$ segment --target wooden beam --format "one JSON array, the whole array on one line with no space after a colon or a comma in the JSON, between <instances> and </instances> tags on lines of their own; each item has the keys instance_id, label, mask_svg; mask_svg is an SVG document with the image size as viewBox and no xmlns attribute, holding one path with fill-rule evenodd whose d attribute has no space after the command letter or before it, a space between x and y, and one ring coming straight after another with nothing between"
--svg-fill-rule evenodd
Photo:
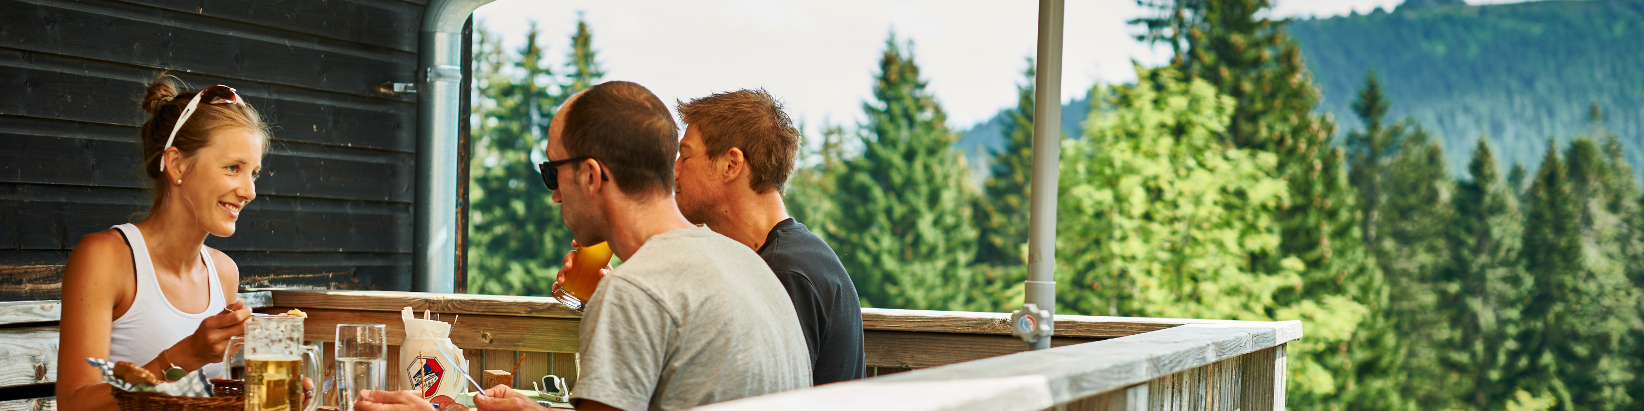
<instances>
[{"instance_id":1,"label":"wooden beam","mask_svg":"<svg viewBox=\"0 0 1644 411\"><path fill-rule=\"evenodd\" d=\"M1241 410L1283 410L1285 403L1285 372L1286 362L1285 345L1281 345L1249 354L1244 358L1241 382Z\"/></svg>"},{"instance_id":2,"label":"wooden beam","mask_svg":"<svg viewBox=\"0 0 1644 411\"><path fill-rule=\"evenodd\" d=\"M0 330L0 386L16 386L54 382L56 375L59 337L56 326L5 328Z\"/></svg>"},{"instance_id":3,"label":"wooden beam","mask_svg":"<svg viewBox=\"0 0 1644 411\"><path fill-rule=\"evenodd\" d=\"M293 307L364 311L381 311L397 313L404 307L411 307L420 314L424 309L443 314L484 315L578 319L582 314L566 307L551 297L521 297L459 294L443 294L408 292L365 291L292 290L272 289L274 305Z\"/></svg>"},{"instance_id":4,"label":"wooden beam","mask_svg":"<svg viewBox=\"0 0 1644 411\"><path fill-rule=\"evenodd\" d=\"M1188 324L1159 331L1089 343L1032 351L891 375L869 381L938 381L1030 375L1039 375L1047 377L1058 405L1132 386L1186 371L1203 372L1207 365L1274 348L1301 337L1300 321L1263 322L1213 321L1199 324ZM1160 407L1156 400L1167 393L1152 392L1150 387L1151 407ZM1238 377L1242 381L1267 377ZM1263 367L1276 367L1272 361ZM1188 399L1182 404L1197 404ZM1275 381L1276 386L1282 387L1282 381Z\"/></svg>"},{"instance_id":5,"label":"wooden beam","mask_svg":"<svg viewBox=\"0 0 1644 411\"><path fill-rule=\"evenodd\" d=\"M1006 336L938 333L879 331L864 331L866 367L917 368L934 367L1022 352L1027 348L1020 338ZM1063 346L1097 341L1092 339L1053 338L1053 346Z\"/></svg>"},{"instance_id":6,"label":"wooden beam","mask_svg":"<svg viewBox=\"0 0 1644 411\"><path fill-rule=\"evenodd\" d=\"M60 321L61 311L61 302L54 300L43 300L41 301L28 301L0 302L0 326L15 324L42 323L55 323ZM248 307L254 310L269 307L272 301L272 294L267 291L249 291L239 293L237 298L246 301Z\"/></svg>"},{"instance_id":7,"label":"wooden beam","mask_svg":"<svg viewBox=\"0 0 1644 411\"><path fill-rule=\"evenodd\" d=\"M872 382L880 379L863 380L833 384L706 405L693 409L706 411L823 410L843 410L858 409L1032 411L1050 409L1054 406L1045 379L1039 376L1020 376L1003 378L979 378L949 381Z\"/></svg>"},{"instance_id":8,"label":"wooden beam","mask_svg":"<svg viewBox=\"0 0 1644 411\"><path fill-rule=\"evenodd\" d=\"M21 301L17 302L8 302L0 303L0 325L32 323L55 323L60 320L61 312L61 304L57 301Z\"/></svg>"},{"instance_id":9,"label":"wooden beam","mask_svg":"<svg viewBox=\"0 0 1644 411\"><path fill-rule=\"evenodd\" d=\"M999 335L1010 335L1009 313L998 313L862 308L864 330L936 332ZM1056 315L1055 320L1055 336L1081 338L1115 338L1160 330L1191 323L1203 323L1207 320L1125 317Z\"/></svg>"},{"instance_id":10,"label":"wooden beam","mask_svg":"<svg viewBox=\"0 0 1644 411\"><path fill-rule=\"evenodd\" d=\"M456 346L465 350L508 350L542 352L577 352L580 325L577 319L467 314L455 315L445 312L442 320L455 323L450 338ZM399 312L326 309L303 306L299 308L309 316L304 325L306 341L334 342L336 324L385 324L389 345L401 345L405 337L404 325ZM285 313L291 306L280 305L262 311L269 313ZM276 293L276 302L283 302Z\"/></svg>"}]
</instances>

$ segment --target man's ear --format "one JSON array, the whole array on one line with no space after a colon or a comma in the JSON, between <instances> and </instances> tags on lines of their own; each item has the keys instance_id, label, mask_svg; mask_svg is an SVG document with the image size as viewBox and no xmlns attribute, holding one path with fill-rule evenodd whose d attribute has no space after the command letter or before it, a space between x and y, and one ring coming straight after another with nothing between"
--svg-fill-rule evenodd
<instances>
[{"instance_id":1,"label":"man's ear","mask_svg":"<svg viewBox=\"0 0 1644 411\"><path fill-rule=\"evenodd\" d=\"M748 172L748 165L743 152L737 147L731 147L725 153L720 156L720 161L715 161L719 166L719 171L722 177L726 181L730 181L735 180Z\"/></svg>"},{"instance_id":2,"label":"man's ear","mask_svg":"<svg viewBox=\"0 0 1644 411\"><path fill-rule=\"evenodd\" d=\"M585 159L576 168L574 182L581 188L585 190L591 195L604 188L604 184L609 182L601 177L605 175L606 171L602 169L602 164L593 159Z\"/></svg>"}]
</instances>

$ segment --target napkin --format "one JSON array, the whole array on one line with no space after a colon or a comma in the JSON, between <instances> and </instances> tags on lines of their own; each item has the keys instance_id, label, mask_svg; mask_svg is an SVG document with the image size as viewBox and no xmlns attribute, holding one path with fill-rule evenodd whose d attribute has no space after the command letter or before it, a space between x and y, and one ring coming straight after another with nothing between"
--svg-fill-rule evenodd
<instances>
[{"instance_id":1,"label":"napkin","mask_svg":"<svg viewBox=\"0 0 1644 411\"><path fill-rule=\"evenodd\" d=\"M467 391L467 384L458 370L466 369L468 365L462 350L454 345L449 338L452 324L430 319L430 313L425 311L422 319L416 318L412 307L404 307L401 312L407 336L400 348L400 364L403 370L399 383L402 388L416 390L426 399L441 395L456 396ZM440 354L441 349L453 354L452 359Z\"/></svg>"},{"instance_id":2,"label":"napkin","mask_svg":"<svg viewBox=\"0 0 1644 411\"><path fill-rule=\"evenodd\" d=\"M212 397L213 387L202 370L197 370L188 374L176 381L163 383L156 385L141 385L131 384L114 375L115 362L94 358L87 358L86 361L102 372L104 380L115 388L129 392L159 393L168 395L192 397Z\"/></svg>"}]
</instances>

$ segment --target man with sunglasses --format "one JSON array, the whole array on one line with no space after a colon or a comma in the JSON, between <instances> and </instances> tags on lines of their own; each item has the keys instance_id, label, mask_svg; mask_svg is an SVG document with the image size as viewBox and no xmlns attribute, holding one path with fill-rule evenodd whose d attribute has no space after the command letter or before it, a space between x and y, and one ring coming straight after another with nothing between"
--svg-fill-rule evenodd
<instances>
[{"instance_id":1,"label":"man with sunglasses","mask_svg":"<svg viewBox=\"0 0 1644 411\"><path fill-rule=\"evenodd\" d=\"M806 342L784 288L759 256L747 247L705 227L693 226L680 212L673 196L673 163L678 152L677 127L665 104L639 84L616 81L593 86L565 102L550 127L543 174L567 226L579 244L607 242L623 263L600 281L581 318L579 347L580 377L570 398L578 410L671 410L806 387L812 384ZM501 385L474 399L479 409L542 409L535 403ZM367 410L398 401L386 397L409 394L374 392L362 396Z\"/></svg>"}]
</instances>

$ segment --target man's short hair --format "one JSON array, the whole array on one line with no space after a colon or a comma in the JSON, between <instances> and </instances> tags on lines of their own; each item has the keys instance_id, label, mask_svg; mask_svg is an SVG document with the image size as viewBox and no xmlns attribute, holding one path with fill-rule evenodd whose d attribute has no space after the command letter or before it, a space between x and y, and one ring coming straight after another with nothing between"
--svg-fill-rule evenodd
<instances>
[{"instance_id":1,"label":"man's short hair","mask_svg":"<svg viewBox=\"0 0 1644 411\"><path fill-rule=\"evenodd\" d=\"M589 88L576 97L564 119L566 123L561 132L562 144L570 157L592 156L609 170L623 193L633 195L672 193L674 181L673 164L678 152L678 128L664 103L645 87L627 81L610 81Z\"/></svg>"},{"instance_id":2,"label":"man's short hair","mask_svg":"<svg viewBox=\"0 0 1644 411\"><path fill-rule=\"evenodd\" d=\"M765 193L771 190L784 191L785 184L793 170L796 155L802 140L802 135L785 112L782 104L762 89L743 90L714 94L678 104L678 111L684 124L697 126L703 138L709 158L716 158L735 146L742 151L750 170L750 188L759 193Z\"/></svg>"}]
</instances>

